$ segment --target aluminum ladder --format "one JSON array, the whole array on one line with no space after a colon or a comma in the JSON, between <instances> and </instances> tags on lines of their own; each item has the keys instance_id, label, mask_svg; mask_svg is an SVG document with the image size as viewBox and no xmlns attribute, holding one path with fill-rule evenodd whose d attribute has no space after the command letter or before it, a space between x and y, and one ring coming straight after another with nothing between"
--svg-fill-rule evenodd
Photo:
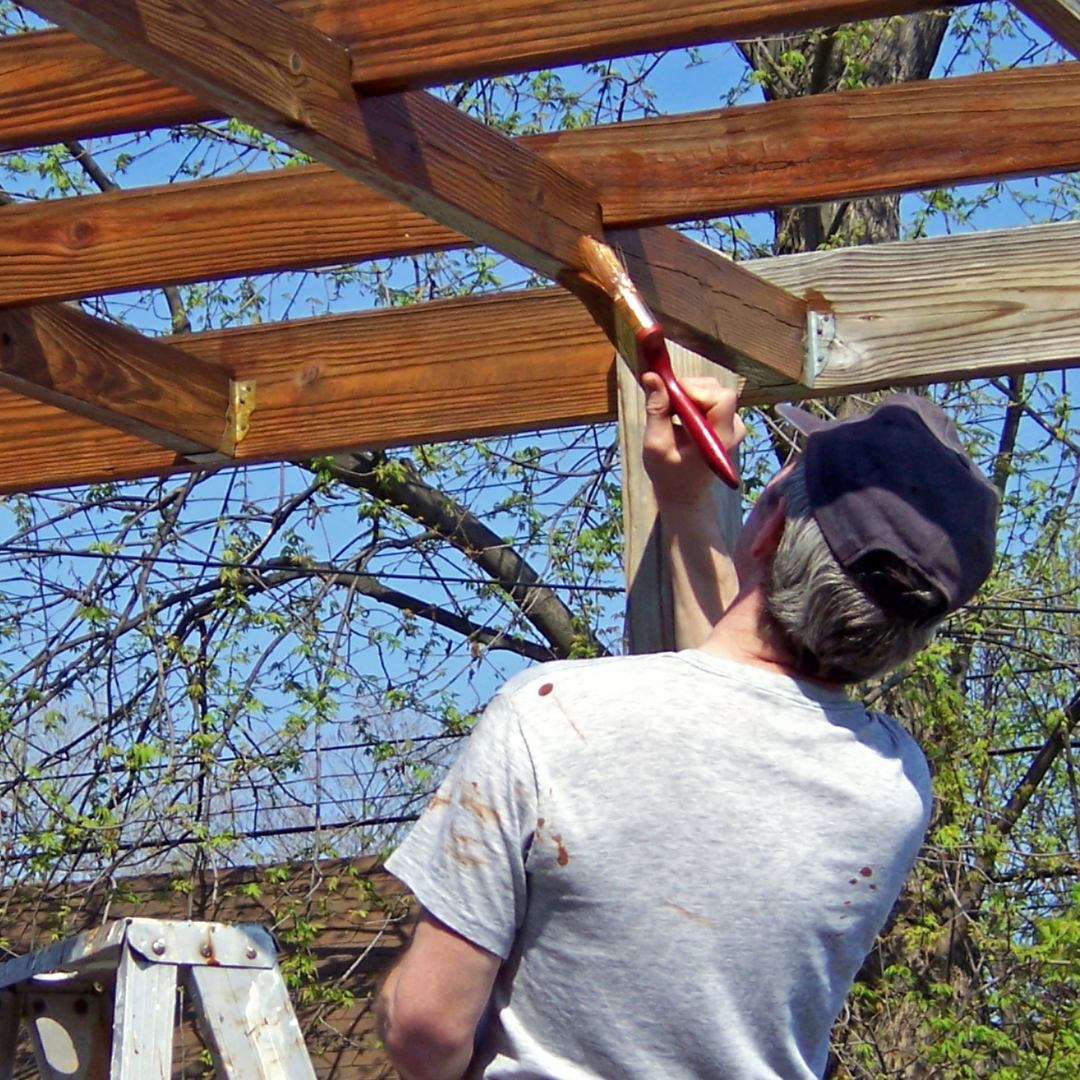
<instances>
[{"instance_id":1,"label":"aluminum ladder","mask_svg":"<svg viewBox=\"0 0 1080 1080\"><path fill-rule=\"evenodd\" d=\"M171 1080L178 985L190 994L201 1033L212 1057L218 1080L315 1080L315 1074L276 959L276 947L270 933L261 927L202 922L127 918L58 942L24 956L0 963L0 1080L12 1079L21 1022L25 1020L42 1080Z\"/></svg>"}]
</instances>

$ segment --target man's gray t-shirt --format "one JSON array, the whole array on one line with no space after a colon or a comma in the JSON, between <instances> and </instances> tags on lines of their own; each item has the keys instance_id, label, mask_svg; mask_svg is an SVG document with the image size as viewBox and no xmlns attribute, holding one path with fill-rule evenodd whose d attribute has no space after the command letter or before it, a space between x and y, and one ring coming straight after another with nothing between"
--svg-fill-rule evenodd
<instances>
[{"instance_id":1,"label":"man's gray t-shirt","mask_svg":"<svg viewBox=\"0 0 1080 1080\"><path fill-rule=\"evenodd\" d=\"M930 812L929 776L915 742L892 719L867 712L843 694L697 651L540 665L511 680L492 701L462 754L412 833L386 865L436 918L503 961L470 1076L624 1080L806 1080L824 1073L831 1025L917 854Z\"/></svg>"}]
</instances>

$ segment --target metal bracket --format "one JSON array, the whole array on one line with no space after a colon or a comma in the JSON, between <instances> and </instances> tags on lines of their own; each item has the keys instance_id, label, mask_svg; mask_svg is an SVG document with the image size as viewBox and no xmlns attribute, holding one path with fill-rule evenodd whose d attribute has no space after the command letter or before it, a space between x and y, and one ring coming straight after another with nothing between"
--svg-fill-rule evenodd
<instances>
[{"instance_id":1,"label":"metal bracket","mask_svg":"<svg viewBox=\"0 0 1080 1080\"><path fill-rule=\"evenodd\" d=\"M230 457L234 456L238 446L246 436L250 428L251 415L256 406L256 382L252 380L235 381L231 380L229 385L230 401L226 417L226 425L219 451Z\"/></svg>"},{"instance_id":2,"label":"metal bracket","mask_svg":"<svg viewBox=\"0 0 1080 1080\"><path fill-rule=\"evenodd\" d=\"M836 324L834 314L811 310L807 311L807 356L802 381L806 387L811 388L815 385L816 380L827 365L829 357L829 350L836 337Z\"/></svg>"}]
</instances>

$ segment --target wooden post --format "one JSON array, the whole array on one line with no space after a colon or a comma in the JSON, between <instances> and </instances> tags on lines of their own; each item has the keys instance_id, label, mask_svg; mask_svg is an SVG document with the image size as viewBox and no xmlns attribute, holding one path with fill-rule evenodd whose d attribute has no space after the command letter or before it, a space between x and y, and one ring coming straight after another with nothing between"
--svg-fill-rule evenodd
<instances>
[{"instance_id":1,"label":"wooden post","mask_svg":"<svg viewBox=\"0 0 1080 1080\"><path fill-rule=\"evenodd\" d=\"M675 650L675 641L670 568L652 488L642 464L642 442L645 418L644 393L625 360L618 357L618 397L623 478L623 506L627 592L626 651L636 654ZM668 342L672 363L678 376L713 375L725 386L738 389L739 380L734 373L674 343ZM713 486L713 494L729 548L733 546L741 524L741 494L730 490L717 479Z\"/></svg>"}]
</instances>

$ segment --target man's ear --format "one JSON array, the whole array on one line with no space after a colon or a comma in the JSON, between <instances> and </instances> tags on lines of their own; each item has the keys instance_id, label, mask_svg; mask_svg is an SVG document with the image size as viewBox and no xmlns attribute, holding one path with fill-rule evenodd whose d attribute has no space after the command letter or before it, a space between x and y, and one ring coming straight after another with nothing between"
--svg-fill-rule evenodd
<instances>
[{"instance_id":1,"label":"man's ear","mask_svg":"<svg viewBox=\"0 0 1080 1080\"><path fill-rule=\"evenodd\" d=\"M755 560L767 562L775 555L783 534L786 520L786 499L782 495L778 500L776 506L765 521L750 547L750 554Z\"/></svg>"}]
</instances>

